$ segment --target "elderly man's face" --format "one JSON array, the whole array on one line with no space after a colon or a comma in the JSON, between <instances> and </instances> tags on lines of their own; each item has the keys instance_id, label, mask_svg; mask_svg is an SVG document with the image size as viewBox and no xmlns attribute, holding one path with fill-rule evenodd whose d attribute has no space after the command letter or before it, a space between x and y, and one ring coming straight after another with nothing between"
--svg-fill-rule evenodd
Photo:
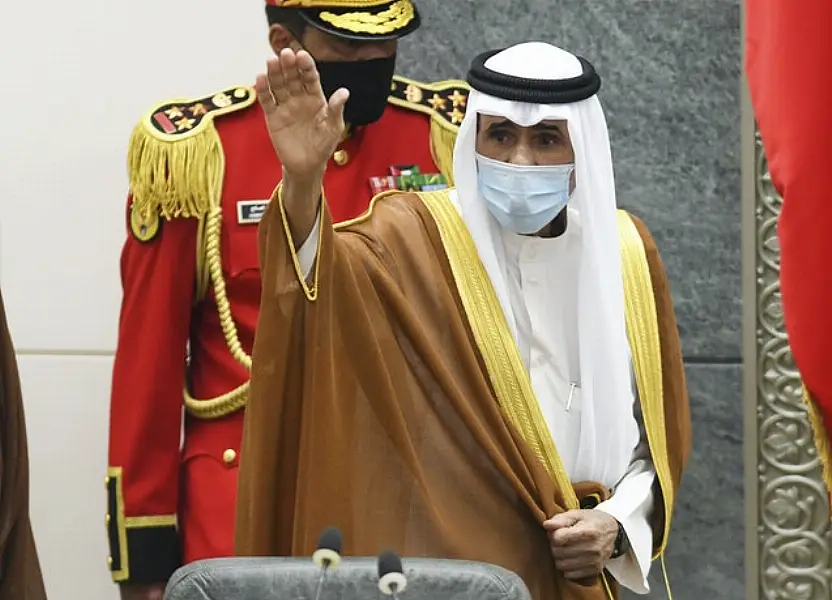
<instances>
[{"instance_id":1,"label":"elderly man's face","mask_svg":"<svg viewBox=\"0 0 832 600\"><path fill-rule=\"evenodd\" d=\"M574 154L565 120L545 120L531 127L522 127L505 118L482 115L479 118L476 145L476 151L480 154L498 161L519 165L551 165L573 163Z\"/></svg>"}]
</instances>

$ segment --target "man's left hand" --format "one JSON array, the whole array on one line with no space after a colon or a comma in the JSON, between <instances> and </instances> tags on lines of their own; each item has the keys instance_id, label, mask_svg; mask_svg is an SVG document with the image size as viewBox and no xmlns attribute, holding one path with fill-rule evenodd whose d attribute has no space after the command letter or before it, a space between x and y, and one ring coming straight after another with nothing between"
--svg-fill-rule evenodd
<instances>
[{"instance_id":1,"label":"man's left hand","mask_svg":"<svg viewBox=\"0 0 832 600\"><path fill-rule=\"evenodd\" d=\"M610 515L600 510L572 510L555 516L544 523L544 528L548 534L556 566L568 580L583 580L594 577L602 573L613 552L619 529L618 521Z\"/></svg>"}]
</instances>

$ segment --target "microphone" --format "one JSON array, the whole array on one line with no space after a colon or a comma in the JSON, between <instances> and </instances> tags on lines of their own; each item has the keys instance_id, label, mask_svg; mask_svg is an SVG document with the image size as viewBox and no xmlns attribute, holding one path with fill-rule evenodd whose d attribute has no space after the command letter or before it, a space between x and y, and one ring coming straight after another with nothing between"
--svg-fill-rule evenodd
<instances>
[{"instance_id":1,"label":"microphone","mask_svg":"<svg viewBox=\"0 0 832 600\"><path fill-rule=\"evenodd\" d=\"M336 568L340 563L343 540L341 531L335 527L330 527L323 532L319 538L318 542L318 546L312 557L315 564L321 568L321 571L318 582L315 595L315 600L319 600L323 589L323 585L329 568Z\"/></svg>"},{"instance_id":2,"label":"microphone","mask_svg":"<svg viewBox=\"0 0 832 600\"><path fill-rule=\"evenodd\" d=\"M387 550L380 555L378 559L378 567L379 579L378 586L380 591L387 596L392 596L393 600L398 600L398 594L404 591L407 584L407 580L403 572L402 562L399 556L393 550Z\"/></svg>"}]
</instances>

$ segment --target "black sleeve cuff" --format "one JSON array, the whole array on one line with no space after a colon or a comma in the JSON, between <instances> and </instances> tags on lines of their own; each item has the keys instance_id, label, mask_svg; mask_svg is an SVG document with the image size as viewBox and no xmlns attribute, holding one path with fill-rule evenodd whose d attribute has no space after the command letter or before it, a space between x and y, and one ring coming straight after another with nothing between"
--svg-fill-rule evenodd
<instances>
[{"instance_id":1,"label":"black sleeve cuff","mask_svg":"<svg viewBox=\"0 0 832 600\"><path fill-rule=\"evenodd\" d=\"M180 539L175 515L136 517L125 518L124 514L121 490L121 476L120 469L111 469L107 479L108 497L108 509L106 521L108 533L110 556L108 560L113 580L119 583L125 582L142 584L165 583L181 564Z\"/></svg>"},{"instance_id":2,"label":"black sleeve cuff","mask_svg":"<svg viewBox=\"0 0 832 600\"><path fill-rule=\"evenodd\" d=\"M143 527L126 529L127 553L127 578L122 581L141 584L166 583L175 570L181 566L181 557L179 535L175 526L165 526L163 527Z\"/></svg>"}]
</instances>

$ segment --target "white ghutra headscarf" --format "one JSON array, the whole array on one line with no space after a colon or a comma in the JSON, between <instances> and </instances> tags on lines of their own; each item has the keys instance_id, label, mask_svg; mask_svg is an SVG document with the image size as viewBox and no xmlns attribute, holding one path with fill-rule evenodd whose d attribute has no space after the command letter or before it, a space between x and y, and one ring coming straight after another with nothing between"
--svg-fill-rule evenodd
<instances>
[{"instance_id":1,"label":"white ghutra headscarf","mask_svg":"<svg viewBox=\"0 0 832 600\"><path fill-rule=\"evenodd\" d=\"M568 210L577 212L581 221L577 296L580 375L582 400L581 429L577 462L569 477L574 481L591 480L612 488L626 473L640 435L633 411L634 401L625 318L615 190L609 136L603 111L596 94L600 81L589 63L553 45L533 42L514 46L488 57L482 66L502 81L503 90L468 74L473 88L454 150L455 201L469 230L516 340L517 328L507 285L506 258L499 225L490 213L484 200L479 197L475 156L478 115L500 116L526 128L545 120L566 120L574 152L576 185Z\"/></svg>"}]
</instances>

